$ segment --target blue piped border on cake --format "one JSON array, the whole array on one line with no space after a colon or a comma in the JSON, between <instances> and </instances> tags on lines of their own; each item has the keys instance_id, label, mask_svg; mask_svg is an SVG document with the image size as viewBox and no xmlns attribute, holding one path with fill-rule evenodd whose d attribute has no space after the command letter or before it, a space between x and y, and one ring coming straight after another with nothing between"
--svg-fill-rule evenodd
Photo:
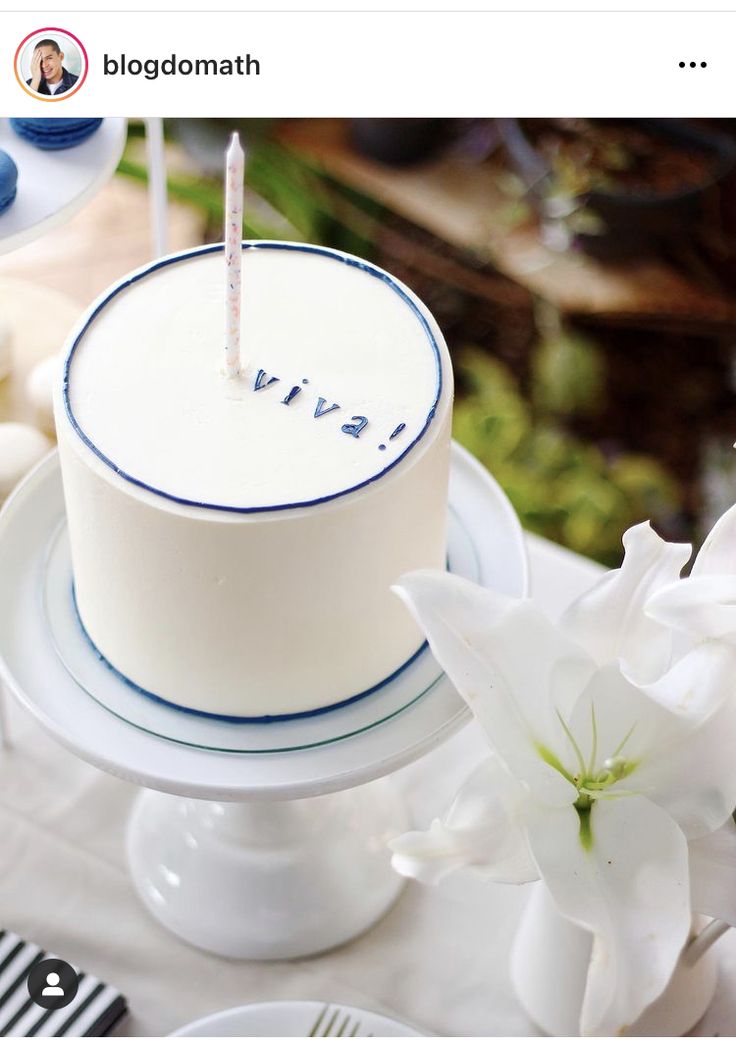
<instances>
[{"instance_id":1,"label":"blue piped border on cake","mask_svg":"<svg viewBox=\"0 0 736 1045\"><path fill-rule=\"evenodd\" d=\"M350 697L326 706L306 711L286 714L248 717L226 715L203 711L179 705L147 690L130 679L112 664L99 649L90 636L81 618L76 597L76 587L72 582L71 591L73 608L82 634L97 658L117 678L137 693L173 710L194 716L234 724L265 724L309 718L328 713L348 706L377 692L395 680L407 669L411 666L428 647L426 639L422 644L407 660L388 676L370 688Z\"/></svg>"},{"instance_id":2,"label":"blue piped border on cake","mask_svg":"<svg viewBox=\"0 0 736 1045\"><path fill-rule=\"evenodd\" d=\"M434 418L442 394L443 380L440 348L429 324L419 307L389 274L360 259L340 254L328 248L306 245L265 241L243 241L243 249L290 251L317 254L358 269L383 282L400 297L416 317L425 333L435 358L437 381L435 398L422 429L395 460L371 477L351 487L310 500L255 507L226 505L204 502L181 497L151 485L126 472L103 453L83 430L72 411L69 394L70 371L73 358L88 328L105 306L121 292L159 269L199 255L222 252L225 244L209 245L159 260L116 286L94 309L75 338L64 364L63 379L63 400L67 417L74 430L85 445L107 466L123 479L140 488L174 502L187 506L241 514L251 514L309 507L339 498L369 485L381 478L399 464L423 438Z\"/></svg>"}]
</instances>

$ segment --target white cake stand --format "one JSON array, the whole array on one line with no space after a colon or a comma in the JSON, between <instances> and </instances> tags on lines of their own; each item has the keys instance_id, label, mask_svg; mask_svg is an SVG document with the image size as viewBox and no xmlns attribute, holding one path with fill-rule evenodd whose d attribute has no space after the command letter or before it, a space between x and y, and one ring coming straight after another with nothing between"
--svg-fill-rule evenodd
<instances>
[{"instance_id":1,"label":"white cake stand","mask_svg":"<svg viewBox=\"0 0 736 1045\"><path fill-rule=\"evenodd\" d=\"M15 201L0 217L0 253L6 253L26 245L38 237L70 220L110 180L118 165L126 142L127 122L124 118L106 118L98 130L90 138L73 148L58 150L41 150L18 136L11 128L8 120L0 119L0 148L12 157L18 168L18 192Z\"/></svg>"},{"instance_id":2,"label":"white cake stand","mask_svg":"<svg viewBox=\"0 0 736 1045\"><path fill-rule=\"evenodd\" d=\"M216 725L176 711L162 723L157 705L132 690L123 694L107 668L100 678L73 638L71 612L64 614L67 585L63 548L64 505L57 454L53 452L19 487L0 515L0 673L10 690L50 733L80 757L102 769L148 788L137 799L129 825L128 852L133 881L145 905L166 927L190 943L228 957L265 959L298 957L328 949L358 935L376 921L398 897L402 882L390 868L386 841L407 828L406 810L384 777L435 747L468 720L468 710L427 652L383 691L338 711L291 722L236 727L222 742ZM510 505L493 479L467 452L455 446L452 460L450 566L488 585L517 596L527 592L528 570L522 531ZM215 749L226 742L232 750Z\"/></svg>"}]
</instances>

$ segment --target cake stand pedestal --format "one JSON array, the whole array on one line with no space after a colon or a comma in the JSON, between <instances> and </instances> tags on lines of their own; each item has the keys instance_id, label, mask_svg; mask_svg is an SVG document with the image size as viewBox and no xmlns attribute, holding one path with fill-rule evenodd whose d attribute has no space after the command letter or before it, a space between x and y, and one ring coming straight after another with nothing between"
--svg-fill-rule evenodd
<instances>
[{"instance_id":1,"label":"cake stand pedestal","mask_svg":"<svg viewBox=\"0 0 736 1045\"><path fill-rule=\"evenodd\" d=\"M99 768L147 788L136 800L128 831L128 854L133 881L145 905L163 925L191 944L232 958L295 958L334 947L368 929L397 898L403 882L391 869L386 842L408 828L408 815L386 776L434 748L468 721L469 711L426 651L381 692L342 709L292 722L230 727L167 710L124 686L94 656L87 661L69 609L71 577L63 551L64 505L57 454L53 453L17 488L0 515L0 675L8 687L40 724L71 751ZM450 488L451 528L450 567L517 597L527 592L528 572L522 530L502 491L470 455L454 447Z\"/></svg>"},{"instance_id":2,"label":"cake stand pedestal","mask_svg":"<svg viewBox=\"0 0 736 1045\"><path fill-rule=\"evenodd\" d=\"M364 932L388 910L400 893L403 883L389 865L386 846L391 837L408 829L409 821L402 801L385 780L318 798L275 802L215 803L182 798L146 791L136 801L128 831L128 858L135 886L147 907L166 927L191 944L231 958L272 959L298 958L330 949Z\"/></svg>"}]
</instances>

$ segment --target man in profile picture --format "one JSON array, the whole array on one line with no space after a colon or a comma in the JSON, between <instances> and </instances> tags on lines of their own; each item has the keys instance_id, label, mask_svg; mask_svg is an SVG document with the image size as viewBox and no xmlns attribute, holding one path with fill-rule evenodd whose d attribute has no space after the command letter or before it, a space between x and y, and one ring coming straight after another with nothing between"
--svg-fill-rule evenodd
<instances>
[{"instance_id":1,"label":"man in profile picture","mask_svg":"<svg viewBox=\"0 0 736 1045\"><path fill-rule=\"evenodd\" d=\"M44 95L57 95L67 91L78 81L78 76L71 73L63 66L64 54L55 40L49 38L36 43L31 60L31 78L25 82L35 92Z\"/></svg>"}]
</instances>

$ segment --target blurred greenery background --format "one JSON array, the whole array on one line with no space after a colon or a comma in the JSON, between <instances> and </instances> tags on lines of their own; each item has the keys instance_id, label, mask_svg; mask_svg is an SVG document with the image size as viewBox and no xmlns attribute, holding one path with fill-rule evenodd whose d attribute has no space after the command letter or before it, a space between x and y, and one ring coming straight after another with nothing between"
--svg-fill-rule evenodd
<instances>
[{"instance_id":1,"label":"blurred greenery background","mask_svg":"<svg viewBox=\"0 0 736 1045\"><path fill-rule=\"evenodd\" d=\"M610 566L621 562L621 533L633 523L649 518L668 539L697 539L734 498L736 475L730 449L736 434L734 272L731 243L736 241L733 129L729 123L666 121L357 120L225 121L213 119L166 122L169 196L199 210L210 241L223 238L222 154L230 131L239 129L247 154L244 235L250 238L284 238L325 244L364 256L403 278L429 305L445 333L456 371L455 437L488 467L506 491L526 528ZM147 178L142 127L133 123L120 174L143 182Z\"/></svg>"}]
</instances>

